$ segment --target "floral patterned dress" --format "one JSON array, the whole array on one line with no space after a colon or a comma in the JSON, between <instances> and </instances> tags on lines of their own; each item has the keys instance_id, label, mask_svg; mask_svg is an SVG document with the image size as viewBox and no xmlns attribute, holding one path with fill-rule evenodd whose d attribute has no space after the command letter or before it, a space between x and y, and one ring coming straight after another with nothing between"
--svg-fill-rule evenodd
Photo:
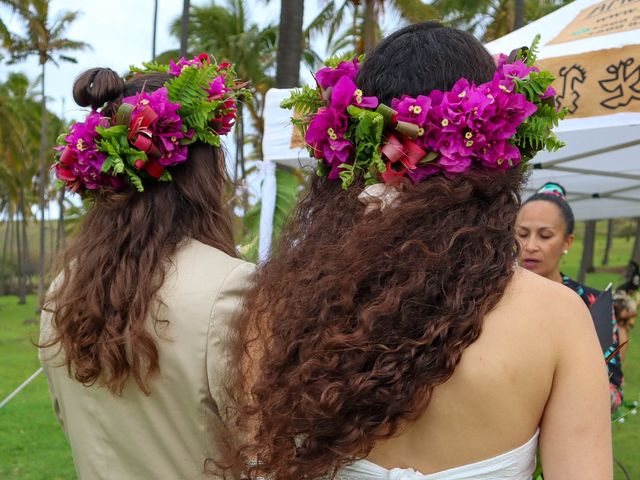
<instances>
[{"instance_id":1,"label":"floral patterned dress","mask_svg":"<svg viewBox=\"0 0 640 480\"><path fill-rule=\"evenodd\" d=\"M623 399L623 392L622 388L623 380L623 376L621 368L621 361L618 353L608 363L611 403L611 409L613 413L622 403ZM561 273L562 277L562 283L576 292L582 299L589 309L594 304L601 292L592 288L584 286ZM609 357L619 346L619 337L618 328L615 316L612 311L613 336L611 345L604 354L605 358Z\"/></svg>"}]
</instances>

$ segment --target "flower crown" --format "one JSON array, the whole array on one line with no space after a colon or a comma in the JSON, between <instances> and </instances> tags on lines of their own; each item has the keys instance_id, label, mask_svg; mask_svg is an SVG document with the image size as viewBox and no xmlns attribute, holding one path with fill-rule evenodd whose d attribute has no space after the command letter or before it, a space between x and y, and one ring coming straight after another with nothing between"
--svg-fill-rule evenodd
<instances>
[{"instance_id":1,"label":"flower crown","mask_svg":"<svg viewBox=\"0 0 640 480\"><path fill-rule=\"evenodd\" d=\"M83 194L103 188L118 190L131 183L141 193L146 181L171 181L170 168L186 161L188 144L198 141L215 146L220 146L220 136L228 134L235 122L238 98L249 98L250 92L235 78L234 67L228 63L216 64L204 53L191 60L181 59L168 65L144 63L144 68L131 67L131 73L165 72L174 77L154 92L142 91L132 96L124 97L115 115L110 118L95 110L91 111L84 121L75 123L59 137L56 158L53 166L58 179L64 182L69 190Z\"/></svg>"},{"instance_id":2,"label":"flower crown","mask_svg":"<svg viewBox=\"0 0 640 480\"><path fill-rule=\"evenodd\" d=\"M316 88L306 87L297 90L281 104L283 108L295 109L298 117L291 120L303 132L310 154L318 160L318 175L340 180L343 188L348 188L358 176L363 176L367 185L396 182L406 176L416 183L436 174L454 175L466 173L475 168L502 170L522 165L542 149L553 151L564 145L550 131L565 114L554 106L553 75L534 66L537 37L531 49L523 48L513 52L510 57L501 55L497 61L496 73L490 82L476 85L464 78L459 79L448 93L435 90L426 95L393 99L390 106L381 104L376 97L365 96L355 83L362 58L348 61L331 60L315 74Z\"/></svg>"}]
</instances>

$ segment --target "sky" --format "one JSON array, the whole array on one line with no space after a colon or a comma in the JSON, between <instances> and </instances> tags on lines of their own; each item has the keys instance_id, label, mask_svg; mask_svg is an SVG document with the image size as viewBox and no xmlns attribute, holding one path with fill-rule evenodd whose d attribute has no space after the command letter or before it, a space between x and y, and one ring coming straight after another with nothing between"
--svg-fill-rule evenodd
<instances>
[{"instance_id":1,"label":"sky","mask_svg":"<svg viewBox=\"0 0 640 480\"><path fill-rule=\"evenodd\" d=\"M108 67L124 75L131 64L138 65L150 59L152 50L153 0L51 0L52 19L62 11L79 11L80 15L65 33L66 38L84 41L93 48L71 54L78 60L77 64L63 62L57 67L51 63L47 65L45 85L49 110L68 119L81 119L86 112L74 103L71 92L74 80L82 71L94 67ZM167 50L179 48L179 40L169 34L170 24L182 14L182 0L158 0L158 20L156 49L157 55ZM246 0L247 11L254 21L262 25L279 22L279 0ZM4 79L8 71L21 71L34 81L40 72L36 57L32 56L29 60L15 65L0 64L0 78ZM307 0L305 18L308 23L324 0ZM19 20L4 10L0 10L11 31L20 31ZM191 0L191 4L200 6L209 4L212 0ZM217 4L225 4L224 0L217 0Z\"/></svg>"},{"instance_id":2,"label":"sky","mask_svg":"<svg viewBox=\"0 0 640 480\"><path fill-rule=\"evenodd\" d=\"M74 103L71 92L74 80L82 71L94 67L108 67L122 74L127 73L130 65L138 65L151 59L154 0L51 0L51 13L53 19L62 11L79 11L80 15L65 34L66 38L84 41L93 48L71 54L78 60L77 64L63 62L57 67L51 63L47 65L45 85L49 110L66 119L80 120L86 112ZM179 40L169 34L170 24L182 14L183 0L158 0L158 15L156 53L179 48ZM264 26L279 21L280 0L245 0L246 10L250 20ZM32 57L25 62L10 66L0 62L0 79L4 79L9 71L21 71L34 81L40 72L36 57ZM309 24L328 0L305 0L305 25ZM0 14L12 31L21 31L19 20L1 7ZM383 17L383 30L394 30L398 24L398 17L388 10ZM213 0L191 0L191 5L201 6L210 4ZM323 41L319 37L314 48L321 52ZM302 79L311 79L309 72L301 71ZM227 0L215 0L217 4L224 5Z\"/></svg>"}]
</instances>

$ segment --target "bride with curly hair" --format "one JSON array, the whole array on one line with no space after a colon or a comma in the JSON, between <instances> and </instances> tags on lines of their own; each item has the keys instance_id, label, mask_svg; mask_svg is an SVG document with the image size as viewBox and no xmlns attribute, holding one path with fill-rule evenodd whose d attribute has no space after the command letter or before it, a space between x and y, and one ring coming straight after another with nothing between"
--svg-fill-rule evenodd
<instances>
[{"instance_id":1,"label":"bride with curly hair","mask_svg":"<svg viewBox=\"0 0 640 480\"><path fill-rule=\"evenodd\" d=\"M363 62L342 62L316 73L320 95L305 135L320 168L268 262L260 267L237 327L229 386L236 396L235 422L245 432L234 459L244 465L247 478L288 480L333 478L342 480L531 479L538 446L546 480L611 479L611 442L607 374L588 310L573 291L517 267L518 247L515 229L527 159L535 153L524 139L534 120L556 119L551 90L537 91L546 77L520 59L501 59L499 65L474 37L464 32L432 22L405 27L383 40ZM516 91L535 79L532 97Z\"/></svg>"}]
</instances>

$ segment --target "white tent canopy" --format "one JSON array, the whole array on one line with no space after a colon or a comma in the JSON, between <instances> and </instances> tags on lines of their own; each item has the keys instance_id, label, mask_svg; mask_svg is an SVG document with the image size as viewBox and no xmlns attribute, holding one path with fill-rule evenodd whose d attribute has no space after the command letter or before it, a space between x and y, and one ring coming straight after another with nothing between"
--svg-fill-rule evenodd
<instances>
[{"instance_id":1,"label":"white tent canopy","mask_svg":"<svg viewBox=\"0 0 640 480\"><path fill-rule=\"evenodd\" d=\"M491 53L508 52L515 48L530 44L536 34L542 35L538 57L542 66L551 70L557 78L554 84L561 104L572 112L555 130L558 136L567 146L555 153L540 152L533 160L534 168L527 189L532 192L547 181L557 181L567 189L573 210L578 220L640 216L640 21L640 3L616 0L575 0L566 6L516 31L486 45Z\"/></svg>"},{"instance_id":2,"label":"white tent canopy","mask_svg":"<svg viewBox=\"0 0 640 480\"><path fill-rule=\"evenodd\" d=\"M548 181L557 181L566 187L577 220L623 217L640 217L640 19L640 3L620 0L575 0L566 6L516 31L486 45L491 53L509 53L512 49L531 44L537 33L541 35L538 58L542 66L552 71L557 78L554 86L558 92L557 101L572 112L556 130L558 136L567 146L555 153L541 152L532 161L534 168L527 187L527 194ZM275 90L268 91L265 110L265 133L263 147L265 161L294 166L308 166L311 161L290 121L291 112L281 109L280 102L289 95L289 90ZM265 231L261 236L261 257L266 255L271 236L269 221L271 213L263 210ZM275 196L275 184L272 180L263 182L263 198Z\"/></svg>"}]
</instances>

